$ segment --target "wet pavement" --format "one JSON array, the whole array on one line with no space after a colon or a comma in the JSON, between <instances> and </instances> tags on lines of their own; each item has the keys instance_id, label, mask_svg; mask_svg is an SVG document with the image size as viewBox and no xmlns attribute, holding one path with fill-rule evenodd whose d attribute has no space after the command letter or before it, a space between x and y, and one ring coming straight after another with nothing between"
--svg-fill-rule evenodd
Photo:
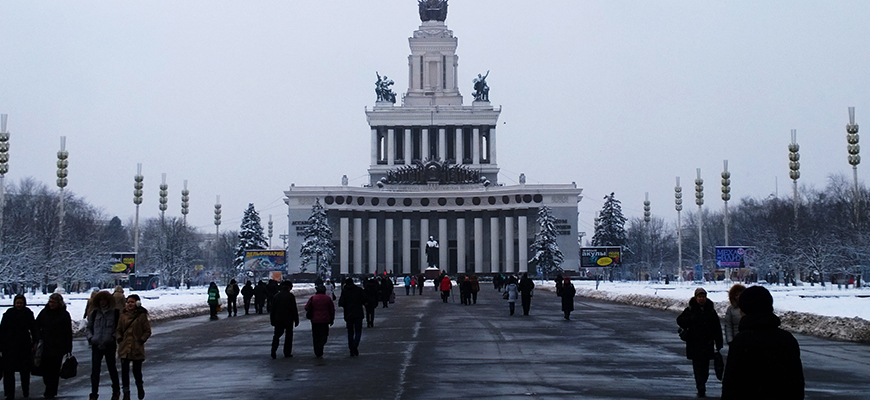
<instances>
[{"instance_id":1,"label":"wet pavement","mask_svg":"<svg viewBox=\"0 0 870 400\"><path fill-rule=\"evenodd\" d=\"M295 330L293 357L272 360L269 355L272 331L267 315L248 315L209 321L207 316L154 324L154 334L145 347L148 358L143 366L147 399L429 399L497 398L502 399L687 399L696 396L690 361L685 358L684 345L676 335L675 313L577 298L571 321L564 321L557 296L539 289L533 299L530 316L524 316L518 303L516 316L509 316L506 301L490 286L483 286L477 305L460 305L457 293L448 304L442 303L438 294L428 285L421 296L405 296L403 288L397 288L397 301L388 308L377 308L375 328L364 328L358 357L350 357L345 326L339 307L323 359L314 358L309 322L303 320ZM870 346L797 336L801 346L808 399L870 399ZM83 339L75 339L74 348L80 364L78 377L61 381L59 398L86 399L90 389L90 352ZM712 373L706 389L710 398L717 398L722 386ZM108 375L103 367L99 397L109 399L111 392ZM31 388L33 398L42 393L42 379L34 376ZM309 296L299 296L300 309Z\"/></svg>"}]
</instances>

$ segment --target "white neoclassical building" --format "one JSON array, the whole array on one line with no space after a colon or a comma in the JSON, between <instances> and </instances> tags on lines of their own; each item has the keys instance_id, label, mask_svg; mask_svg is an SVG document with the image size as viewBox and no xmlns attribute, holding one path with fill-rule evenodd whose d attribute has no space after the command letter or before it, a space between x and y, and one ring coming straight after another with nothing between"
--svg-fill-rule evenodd
<instances>
[{"instance_id":1,"label":"white neoclassical building","mask_svg":"<svg viewBox=\"0 0 870 400\"><path fill-rule=\"evenodd\" d=\"M388 100L377 101L366 113L371 135L371 155L368 185L352 188L343 177L341 186L292 186L285 192L290 230L287 250L288 274L300 272L300 250L305 226L316 198L325 207L333 232L336 254L331 270L332 276L386 272L419 274L427 267L426 244L430 237L438 241L438 267L451 273L483 274L529 272L529 247L538 229L536 221L539 207L550 206L557 221L558 243L565 257L562 269L575 270L579 267L577 219L582 189L573 184L526 184L522 175L517 185L500 185L497 152L497 123L501 109L492 107L487 96L476 96L471 105L464 105L459 89L457 40L446 26L446 1L423 2L419 7L422 24L409 40L411 53L408 59L410 85L399 106Z\"/></svg>"}]
</instances>

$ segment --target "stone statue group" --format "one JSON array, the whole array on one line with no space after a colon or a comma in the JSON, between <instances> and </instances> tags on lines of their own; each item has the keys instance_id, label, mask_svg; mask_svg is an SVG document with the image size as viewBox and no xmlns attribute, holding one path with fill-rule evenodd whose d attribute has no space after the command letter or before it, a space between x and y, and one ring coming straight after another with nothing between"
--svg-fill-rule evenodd
<instances>
[{"instance_id":1,"label":"stone statue group","mask_svg":"<svg viewBox=\"0 0 870 400\"><path fill-rule=\"evenodd\" d=\"M396 103L396 94L389 88L395 83L386 76L386 75L382 77L376 72L377 77L376 88L377 101L388 101L392 103Z\"/></svg>"}]
</instances>

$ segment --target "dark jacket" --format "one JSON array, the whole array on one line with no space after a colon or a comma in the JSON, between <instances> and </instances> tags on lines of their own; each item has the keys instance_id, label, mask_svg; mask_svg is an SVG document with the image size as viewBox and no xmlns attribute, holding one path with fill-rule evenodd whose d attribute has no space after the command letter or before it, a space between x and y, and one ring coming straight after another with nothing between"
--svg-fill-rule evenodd
<instances>
[{"instance_id":1,"label":"dark jacket","mask_svg":"<svg viewBox=\"0 0 870 400\"><path fill-rule=\"evenodd\" d=\"M371 278L364 282L364 291L367 297L366 307L376 307L379 300L379 292L380 290L378 282L375 279Z\"/></svg>"},{"instance_id":2,"label":"dark jacket","mask_svg":"<svg viewBox=\"0 0 870 400\"><path fill-rule=\"evenodd\" d=\"M0 326L0 350L3 354L3 368L7 371L29 371L32 366L32 352L33 344L37 341L34 315L32 311L26 307L20 310L13 308L8 309L4 314Z\"/></svg>"},{"instance_id":3,"label":"dark jacket","mask_svg":"<svg viewBox=\"0 0 870 400\"><path fill-rule=\"evenodd\" d=\"M532 292L535 286L535 285L531 279L527 277L523 277L520 281L518 285L518 289L520 292L524 300L532 296Z\"/></svg>"},{"instance_id":4,"label":"dark jacket","mask_svg":"<svg viewBox=\"0 0 870 400\"><path fill-rule=\"evenodd\" d=\"M277 294L279 289L277 281L273 280L270 280L266 285L265 289L266 291L267 299L273 299L276 294Z\"/></svg>"},{"instance_id":5,"label":"dark jacket","mask_svg":"<svg viewBox=\"0 0 870 400\"><path fill-rule=\"evenodd\" d=\"M576 294L576 290L572 283L562 284L559 292L561 297L562 309L563 312L567 312L574 311L574 298Z\"/></svg>"},{"instance_id":6,"label":"dark jacket","mask_svg":"<svg viewBox=\"0 0 870 400\"><path fill-rule=\"evenodd\" d=\"M265 301L267 294L266 285L265 283L261 281L255 286L254 291L255 301L260 302Z\"/></svg>"},{"instance_id":7,"label":"dark jacket","mask_svg":"<svg viewBox=\"0 0 870 400\"><path fill-rule=\"evenodd\" d=\"M241 289L241 293L244 299L249 299L254 296L254 289L251 284L247 283L246 283L244 287Z\"/></svg>"},{"instance_id":8,"label":"dark jacket","mask_svg":"<svg viewBox=\"0 0 870 400\"><path fill-rule=\"evenodd\" d=\"M37 334L37 338L43 341L43 357L60 357L72 351L72 327L71 318L64 305L62 305L53 311L47 306L41 311L36 319Z\"/></svg>"},{"instance_id":9,"label":"dark jacket","mask_svg":"<svg viewBox=\"0 0 870 400\"><path fill-rule=\"evenodd\" d=\"M379 293L380 301L388 301L394 289L392 281L389 279L385 278L381 280L379 286Z\"/></svg>"},{"instance_id":10,"label":"dark jacket","mask_svg":"<svg viewBox=\"0 0 870 400\"><path fill-rule=\"evenodd\" d=\"M238 295L240 291L239 287L237 283L231 283L229 284L228 284L225 290L226 296L227 294L228 299L236 298Z\"/></svg>"},{"instance_id":11,"label":"dark jacket","mask_svg":"<svg viewBox=\"0 0 870 400\"><path fill-rule=\"evenodd\" d=\"M722 400L737 399L743 400L760 399L783 399L787 400L804 398L804 380L799 345L793 335L779 328L780 319L772 313L746 315L742 317L739 324L739 331L730 345L722 383Z\"/></svg>"},{"instance_id":12,"label":"dark jacket","mask_svg":"<svg viewBox=\"0 0 870 400\"><path fill-rule=\"evenodd\" d=\"M723 348L723 340L722 331L718 315L715 310L713 302L707 298L703 307L699 305L693 296L689 301L689 306L677 317L677 324L684 329L688 329L688 338L686 341L686 354L688 359L709 360L713 358L714 350L714 344L717 349Z\"/></svg>"},{"instance_id":13,"label":"dark jacket","mask_svg":"<svg viewBox=\"0 0 870 400\"><path fill-rule=\"evenodd\" d=\"M298 326L299 322L299 315L295 297L290 291L280 290L273 299L272 310L270 316L270 322L272 326L280 326L287 327Z\"/></svg>"},{"instance_id":14,"label":"dark jacket","mask_svg":"<svg viewBox=\"0 0 870 400\"><path fill-rule=\"evenodd\" d=\"M334 321L335 313L335 306L333 301L330 296L322 293L319 293L312 296L305 305L305 310L312 313L311 323L329 323L331 326Z\"/></svg>"},{"instance_id":15,"label":"dark jacket","mask_svg":"<svg viewBox=\"0 0 870 400\"><path fill-rule=\"evenodd\" d=\"M341 295L338 301L338 305L343 308L344 318L345 321L363 320L364 316L363 306L367 303L367 297L364 290L352 283L348 283L342 290Z\"/></svg>"}]
</instances>

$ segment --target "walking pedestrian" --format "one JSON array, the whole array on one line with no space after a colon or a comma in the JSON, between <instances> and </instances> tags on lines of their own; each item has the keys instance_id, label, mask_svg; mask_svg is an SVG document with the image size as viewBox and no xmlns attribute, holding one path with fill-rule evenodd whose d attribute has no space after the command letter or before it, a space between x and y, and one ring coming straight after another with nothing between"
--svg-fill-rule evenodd
<instances>
[{"instance_id":1,"label":"walking pedestrian","mask_svg":"<svg viewBox=\"0 0 870 400\"><path fill-rule=\"evenodd\" d=\"M412 279L410 275L408 275L404 277L403 281L406 293L406 296L410 295L410 291L412 283Z\"/></svg>"},{"instance_id":2,"label":"walking pedestrian","mask_svg":"<svg viewBox=\"0 0 870 400\"><path fill-rule=\"evenodd\" d=\"M380 279L379 293L380 299L383 305L382 308L388 308L388 304L390 299L394 292L393 293L394 288L393 283L388 276L381 276Z\"/></svg>"},{"instance_id":3,"label":"walking pedestrian","mask_svg":"<svg viewBox=\"0 0 870 400\"><path fill-rule=\"evenodd\" d=\"M15 372L19 372L23 398L29 397L30 379L30 373L33 363L32 350L37 340L34 314L26 305L25 295L19 294L14 297L13 306L4 313L0 325L0 350L4 356L2 361L5 399L15 399Z\"/></svg>"},{"instance_id":4,"label":"walking pedestrian","mask_svg":"<svg viewBox=\"0 0 870 400\"><path fill-rule=\"evenodd\" d=\"M724 318L724 325L725 343L730 346L735 336L738 332L738 328L741 317L740 309L738 305L738 299L740 295L746 288L744 285L738 283L732 286L728 293L730 303L725 312Z\"/></svg>"},{"instance_id":5,"label":"walking pedestrian","mask_svg":"<svg viewBox=\"0 0 870 400\"><path fill-rule=\"evenodd\" d=\"M715 310L713 302L707 299L707 292L702 288L697 288L689 301L689 305L677 318L678 325L682 328L688 330L686 342L686 351L687 359L692 359L693 369L698 397L706 397L706 383L709 377L710 361L714 355L714 345L717 352L723 347L722 331L718 315Z\"/></svg>"},{"instance_id":6,"label":"walking pedestrian","mask_svg":"<svg viewBox=\"0 0 870 400\"><path fill-rule=\"evenodd\" d=\"M262 314L266 300L267 296L266 284L262 281L259 281L254 290L255 308L257 314Z\"/></svg>"},{"instance_id":7,"label":"walking pedestrian","mask_svg":"<svg viewBox=\"0 0 870 400\"><path fill-rule=\"evenodd\" d=\"M326 290L327 290L326 294L331 297L334 302L337 299L335 293L335 288L336 290L335 284L331 279L327 279L325 283Z\"/></svg>"},{"instance_id":8,"label":"walking pedestrian","mask_svg":"<svg viewBox=\"0 0 870 400\"><path fill-rule=\"evenodd\" d=\"M239 287L235 279L231 279L230 283L229 283L225 289L225 293L227 296L227 305L228 317L237 316L237 296L239 295L240 291Z\"/></svg>"},{"instance_id":9,"label":"walking pedestrian","mask_svg":"<svg viewBox=\"0 0 870 400\"><path fill-rule=\"evenodd\" d=\"M535 287L533 281L529 278L527 273L523 273L522 277L519 283L518 288L521 294L522 305L523 311L523 315L529 315L531 299L533 295L533 291Z\"/></svg>"},{"instance_id":10,"label":"walking pedestrian","mask_svg":"<svg viewBox=\"0 0 870 400\"><path fill-rule=\"evenodd\" d=\"M130 400L130 367L132 363L132 370L137 390L138 399L145 399L144 383L142 372L142 365L145 359L145 349L144 345L151 336L151 327L147 309L142 307L140 297L134 293L127 297L124 310L120 315L115 335L118 341L118 355L121 360L121 381L123 393L123 400Z\"/></svg>"},{"instance_id":11,"label":"walking pedestrian","mask_svg":"<svg viewBox=\"0 0 870 400\"><path fill-rule=\"evenodd\" d=\"M310 298L305 306L306 313L310 313L310 318L312 333L314 351L316 358L322 358L324 347L327 342L329 333L329 326L333 325L335 316L335 306L333 301L325 294L326 290L324 286L317 286L315 295Z\"/></svg>"},{"instance_id":12,"label":"walking pedestrian","mask_svg":"<svg viewBox=\"0 0 870 400\"><path fill-rule=\"evenodd\" d=\"M452 288L452 284L451 279L447 276L446 272L442 272L441 278L439 284L441 292L441 296L443 303L447 303L450 296L450 292Z\"/></svg>"},{"instance_id":13,"label":"walking pedestrian","mask_svg":"<svg viewBox=\"0 0 870 400\"><path fill-rule=\"evenodd\" d=\"M72 322L61 294L54 293L49 296L48 304L39 314L36 319L37 337L42 344L42 350L40 358L39 368L43 375L43 380L45 387L44 398L53 398L57 396L58 390L60 369L63 356L72 352Z\"/></svg>"},{"instance_id":14,"label":"walking pedestrian","mask_svg":"<svg viewBox=\"0 0 870 400\"><path fill-rule=\"evenodd\" d=\"M470 279L471 287L471 292L472 300L473 304L476 304L478 292L480 291L480 288L479 279L477 275L472 275Z\"/></svg>"},{"instance_id":15,"label":"walking pedestrian","mask_svg":"<svg viewBox=\"0 0 870 400\"><path fill-rule=\"evenodd\" d=\"M722 383L722 400L742 399L804 399L805 386L799 344L792 334L779 328L781 321L773 312L773 298L766 288L759 286L751 286L743 291L738 298L738 306L743 315L739 323L738 331L730 346Z\"/></svg>"},{"instance_id":16,"label":"walking pedestrian","mask_svg":"<svg viewBox=\"0 0 870 400\"><path fill-rule=\"evenodd\" d=\"M120 313L115 307L113 295L106 291L100 291L93 298L94 309L87 319L86 339L92 350L91 377L91 387L90 400L96 400L98 396L101 367L101 361L105 358L106 365L112 384L112 400L118 400L120 396L120 388L116 363L116 352L115 333Z\"/></svg>"},{"instance_id":17,"label":"walking pedestrian","mask_svg":"<svg viewBox=\"0 0 870 400\"><path fill-rule=\"evenodd\" d=\"M565 277L561 285L559 292L561 298L562 310L564 314L564 320L570 320L570 314L574 309L574 298L576 294L576 290L571 282L569 277Z\"/></svg>"},{"instance_id":18,"label":"walking pedestrian","mask_svg":"<svg viewBox=\"0 0 870 400\"><path fill-rule=\"evenodd\" d=\"M254 290L251 283L248 279L245 284L241 291L243 299L245 315L249 315L249 311L251 303L251 300L254 295Z\"/></svg>"},{"instance_id":19,"label":"walking pedestrian","mask_svg":"<svg viewBox=\"0 0 870 400\"><path fill-rule=\"evenodd\" d=\"M460 300L461 304L466 305L471 305L471 282L469 276L461 276L457 279L457 283L459 287L460 295Z\"/></svg>"},{"instance_id":20,"label":"walking pedestrian","mask_svg":"<svg viewBox=\"0 0 870 400\"><path fill-rule=\"evenodd\" d=\"M288 358L292 356L293 328L299 326L299 318L298 311L294 294L290 292L293 284L289 281L283 281L280 286L278 292L273 300L273 306L270 315L270 323L274 328L274 332L271 347L271 358L276 360L280 337L286 333L283 351L283 355Z\"/></svg>"},{"instance_id":21,"label":"walking pedestrian","mask_svg":"<svg viewBox=\"0 0 870 400\"><path fill-rule=\"evenodd\" d=\"M419 291L419 295L421 295L422 297L424 285L426 278L425 279L425 274L422 273L418 276L417 281L417 287Z\"/></svg>"},{"instance_id":22,"label":"walking pedestrian","mask_svg":"<svg viewBox=\"0 0 870 400\"><path fill-rule=\"evenodd\" d=\"M379 287L375 277L369 277L364 284L364 291L367 297L367 300L365 304L367 327L373 327L374 325L375 310L377 307L379 299L378 295Z\"/></svg>"},{"instance_id":23,"label":"walking pedestrian","mask_svg":"<svg viewBox=\"0 0 870 400\"><path fill-rule=\"evenodd\" d=\"M517 285L516 277L510 276L507 280L507 285L505 288L507 295L506 300L508 301L510 314L508 315L514 315L515 311L515 303L519 296Z\"/></svg>"},{"instance_id":24,"label":"walking pedestrian","mask_svg":"<svg viewBox=\"0 0 870 400\"><path fill-rule=\"evenodd\" d=\"M364 315L363 307L367 304L367 297L363 289L355 285L352 278L348 277L345 281L345 283L338 301L339 306L343 308L343 312L348 334L348 344L351 357L358 356L362 329L362 322Z\"/></svg>"},{"instance_id":25,"label":"walking pedestrian","mask_svg":"<svg viewBox=\"0 0 870 400\"><path fill-rule=\"evenodd\" d=\"M207 302L210 308L210 320L217 320L219 319L217 314L220 303L220 299L219 290L214 282L211 282L207 291Z\"/></svg>"},{"instance_id":26,"label":"walking pedestrian","mask_svg":"<svg viewBox=\"0 0 870 400\"><path fill-rule=\"evenodd\" d=\"M115 303L115 307L119 312L123 310L125 302L126 297L125 296L123 287L119 286L115 286L114 291L112 295Z\"/></svg>"},{"instance_id":27,"label":"walking pedestrian","mask_svg":"<svg viewBox=\"0 0 870 400\"><path fill-rule=\"evenodd\" d=\"M277 281L273 279L269 279L269 280L265 287L266 291L266 311L270 313L272 309L273 301L274 297L278 292L278 285Z\"/></svg>"},{"instance_id":28,"label":"walking pedestrian","mask_svg":"<svg viewBox=\"0 0 870 400\"><path fill-rule=\"evenodd\" d=\"M556 295L557 297L561 297L561 290L563 286L563 277L561 274L557 274L556 278L555 279L555 287Z\"/></svg>"}]
</instances>

